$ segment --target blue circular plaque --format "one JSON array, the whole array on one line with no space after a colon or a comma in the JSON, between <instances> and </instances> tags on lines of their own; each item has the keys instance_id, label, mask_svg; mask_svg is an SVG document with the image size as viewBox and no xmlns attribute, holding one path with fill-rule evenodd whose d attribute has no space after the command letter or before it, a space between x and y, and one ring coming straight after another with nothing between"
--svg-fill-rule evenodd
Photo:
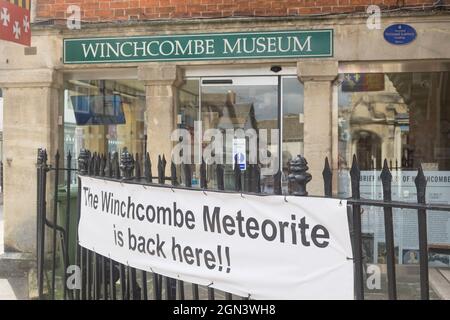
<instances>
[{"instance_id":1,"label":"blue circular plaque","mask_svg":"<svg viewBox=\"0 0 450 320\"><path fill-rule=\"evenodd\" d=\"M415 40L417 36L417 32L412 26L405 24L395 24L386 28L384 32L384 37L386 41L392 44L397 45L403 45L408 44Z\"/></svg>"}]
</instances>

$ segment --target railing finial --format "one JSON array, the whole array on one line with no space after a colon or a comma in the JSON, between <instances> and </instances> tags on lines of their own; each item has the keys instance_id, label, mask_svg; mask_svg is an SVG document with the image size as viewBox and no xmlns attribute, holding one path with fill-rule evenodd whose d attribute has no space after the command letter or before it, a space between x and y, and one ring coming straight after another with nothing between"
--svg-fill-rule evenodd
<instances>
[{"instance_id":1,"label":"railing finial","mask_svg":"<svg viewBox=\"0 0 450 320\"><path fill-rule=\"evenodd\" d=\"M330 166L328 157L326 157L325 160L324 168L322 174L324 182L324 193L326 197L332 197L332 171Z\"/></svg>"},{"instance_id":2,"label":"railing finial","mask_svg":"<svg viewBox=\"0 0 450 320\"><path fill-rule=\"evenodd\" d=\"M350 173L351 180L352 196L353 199L359 199L360 197L360 179L361 175L356 155L353 155L353 159L351 168Z\"/></svg>"},{"instance_id":3,"label":"railing finial","mask_svg":"<svg viewBox=\"0 0 450 320\"><path fill-rule=\"evenodd\" d=\"M120 158L120 169L122 173L122 176L127 179L132 177L132 173L134 169L134 160L132 154L129 153L127 148L124 148Z\"/></svg>"},{"instance_id":4,"label":"railing finial","mask_svg":"<svg viewBox=\"0 0 450 320\"><path fill-rule=\"evenodd\" d=\"M426 191L427 181L421 164L420 166L419 164L418 173L414 181L416 186L417 194L417 198L419 203L425 203L426 195Z\"/></svg>"},{"instance_id":5,"label":"railing finial","mask_svg":"<svg viewBox=\"0 0 450 320\"><path fill-rule=\"evenodd\" d=\"M82 175L87 175L89 168L90 153L89 150L82 148L84 149L81 149L79 154L78 161L79 174Z\"/></svg>"},{"instance_id":6,"label":"railing finial","mask_svg":"<svg viewBox=\"0 0 450 320\"><path fill-rule=\"evenodd\" d=\"M382 181L383 187L387 186L389 184L390 186L392 179L392 175L388 165L387 159L385 159L384 162L382 171L380 175L380 177Z\"/></svg>"},{"instance_id":7,"label":"railing finial","mask_svg":"<svg viewBox=\"0 0 450 320\"><path fill-rule=\"evenodd\" d=\"M297 156L289 162L289 174L288 179L291 186L290 190L290 194L297 196L306 196L309 194L306 190L306 185L311 181L312 177L307 171L309 169L307 160L303 157L301 155L297 155Z\"/></svg>"},{"instance_id":8,"label":"railing finial","mask_svg":"<svg viewBox=\"0 0 450 320\"><path fill-rule=\"evenodd\" d=\"M45 160L45 150L42 148L38 148L37 163L38 166L43 164Z\"/></svg>"}]
</instances>

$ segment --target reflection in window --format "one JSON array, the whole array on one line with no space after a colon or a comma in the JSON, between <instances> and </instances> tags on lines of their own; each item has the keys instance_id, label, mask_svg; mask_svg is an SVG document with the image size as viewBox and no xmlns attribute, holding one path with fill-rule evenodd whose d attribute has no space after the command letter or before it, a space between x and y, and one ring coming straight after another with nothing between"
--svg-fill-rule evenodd
<instances>
[{"instance_id":1,"label":"reflection in window","mask_svg":"<svg viewBox=\"0 0 450 320\"><path fill-rule=\"evenodd\" d=\"M233 137L232 141L227 141L226 136L229 129L236 133L254 129L258 134L259 142L262 138L261 134L266 135L267 143L267 154L266 159L262 160L264 154L259 148L256 152L261 170L261 192L274 193L274 181L273 176L280 168L283 173L282 178L284 191L287 192L287 162L299 154L303 154L303 87L296 76L275 77L248 77L189 79L185 80L179 91L178 100L177 123L179 128L185 128L191 132L191 150L194 150L194 121L201 121L203 132L211 128L218 129L224 136L223 146L224 162L228 159L232 159L237 149L245 148L247 166L243 170L243 190L249 190L254 187L255 177L249 173L250 152L249 148L250 144L249 135L245 139L238 135ZM232 163L226 163L224 167L225 189L234 189L234 175ZM209 188L217 187L216 175L213 166L208 166L207 178ZM192 186L199 186L199 165L193 165ZM211 142L203 141L202 149L207 148ZM283 131L281 138L279 132L281 119ZM282 104L282 117L280 120L280 99ZM282 140L282 155L279 147ZM192 163L195 156L192 152ZM279 161L281 154L283 161Z\"/></svg>"},{"instance_id":2,"label":"reflection in window","mask_svg":"<svg viewBox=\"0 0 450 320\"><path fill-rule=\"evenodd\" d=\"M204 130L211 128L220 130L224 136L223 147L224 160L233 158L240 140L246 137L238 135L239 131L253 130L260 136L267 129L267 152L273 160L279 162L279 145L278 136L272 136L273 131L279 129L278 104L278 79L274 77L261 78L244 77L240 78L227 79L220 85L207 83L207 80L203 82L201 89L201 117ZM274 167L273 163L262 163L260 156L259 145L256 152L262 172L260 179L261 188L262 192L273 193L273 176L262 173ZM250 147L250 140L248 136L244 141L245 153L247 166L243 173L243 190L250 190L250 175L249 171ZM224 162L224 181L226 189L234 189L234 173L232 164ZM225 137L228 130L233 129L235 134L233 141L227 141ZM212 186L217 183L215 175L209 174Z\"/></svg>"},{"instance_id":3,"label":"reflection in window","mask_svg":"<svg viewBox=\"0 0 450 320\"><path fill-rule=\"evenodd\" d=\"M194 127L195 121L198 121L199 113L199 79L187 79L178 91L177 116L177 128L185 129L190 132L191 142L191 164L194 164ZM198 187L200 182L199 179L199 169L192 165L192 179L191 183L193 187ZM185 186L184 167L178 165L177 170L178 180Z\"/></svg>"},{"instance_id":4,"label":"reflection in window","mask_svg":"<svg viewBox=\"0 0 450 320\"><path fill-rule=\"evenodd\" d=\"M339 162L340 168L349 168L353 153L357 156L362 170L373 169L380 169L385 158L393 168L406 169L417 168L421 163L426 169L435 170L450 170L450 135L449 131L450 115L450 81L448 72L442 73L403 73L381 74L345 74L339 94Z\"/></svg>"},{"instance_id":5,"label":"reflection in window","mask_svg":"<svg viewBox=\"0 0 450 320\"><path fill-rule=\"evenodd\" d=\"M357 156L361 171L360 187L361 197L368 199L383 199L383 189L379 178L384 159L388 161L392 174L392 199L410 202L417 202L417 193L414 181L418 166L422 164L427 181L426 201L430 203L450 204L450 72L434 72L428 73L347 74L344 75L344 80L339 91L339 192L342 197L351 196L349 171L353 154ZM400 264L417 264L419 259L417 210L394 209L393 213L396 262ZM386 251L383 208L363 206L362 227L365 241L364 250L368 262L384 264ZM450 215L444 212L427 211L428 243L450 244ZM444 255L429 256L430 266L450 266L449 257Z\"/></svg>"},{"instance_id":6,"label":"reflection in window","mask_svg":"<svg viewBox=\"0 0 450 320\"><path fill-rule=\"evenodd\" d=\"M112 152L120 152L125 146L133 154L138 153L142 155L145 151L145 97L144 86L139 81L131 80L91 80L83 81L71 80L66 82L65 95L65 127L64 131L65 151L76 155L82 147L95 152L105 153Z\"/></svg>"}]
</instances>

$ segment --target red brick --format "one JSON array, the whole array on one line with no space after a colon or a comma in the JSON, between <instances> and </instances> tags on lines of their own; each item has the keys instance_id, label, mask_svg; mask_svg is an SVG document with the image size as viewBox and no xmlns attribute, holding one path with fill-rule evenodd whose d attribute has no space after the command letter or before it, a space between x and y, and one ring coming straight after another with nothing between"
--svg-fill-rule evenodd
<instances>
[{"instance_id":1,"label":"red brick","mask_svg":"<svg viewBox=\"0 0 450 320\"><path fill-rule=\"evenodd\" d=\"M90 21L105 21L109 20L177 18L216 17L226 17L243 15L248 16L272 16L305 15L321 13L333 13L358 11L364 12L368 5L374 4L384 8L392 8L400 6L419 6L432 4L436 0L312 0L37 0L37 18L43 19L62 18L66 16L67 7L71 5L77 5L81 8L83 17Z\"/></svg>"}]
</instances>

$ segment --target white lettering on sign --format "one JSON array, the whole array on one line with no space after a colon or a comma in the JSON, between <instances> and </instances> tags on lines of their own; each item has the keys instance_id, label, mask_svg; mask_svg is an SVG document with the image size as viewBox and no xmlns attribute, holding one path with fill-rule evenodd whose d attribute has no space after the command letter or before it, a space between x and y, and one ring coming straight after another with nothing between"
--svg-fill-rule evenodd
<instances>
[{"instance_id":1,"label":"white lettering on sign","mask_svg":"<svg viewBox=\"0 0 450 320\"><path fill-rule=\"evenodd\" d=\"M189 40L184 44L177 40L173 41L169 40L161 41L156 40L148 42L144 41L138 42L117 42L113 44L107 42L87 43L82 43L84 58L100 56L102 58L121 57L134 57L159 56L157 55L165 56L196 55L211 55L215 54L214 39L198 40Z\"/></svg>"},{"instance_id":2,"label":"white lettering on sign","mask_svg":"<svg viewBox=\"0 0 450 320\"><path fill-rule=\"evenodd\" d=\"M239 54L243 53L250 54L268 52L268 53L283 52L300 52L304 51L311 52L311 36L306 37L303 43L301 41L298 37L289 36L285 38L281 37L263 37L239 38L233 42L227 39L223 39L224 45L224 54Z\"/></svg>"},{"instance_id":3,"label":"white lettering on sign","mask_svg":"<svg viewBox=\"0 0 450 320\"><path fill-rule=\"evenodd\" d=\"M216 54L214 39L196 39L194 40L189 40L184 44L178 40L166 40L162 41L156 40L151 41L131 42L117 42L113 44L107 42L87 43L82 43L84 58L94 57L109 58L129 57L164 56L201 55L212 55ZM239 38L234 41L227 39L223 39L224 54L246 54L286 52L311 52L311 35L302 40L298 37L289 36L285 38L281 37L263 37Z\"/></svg>"}]
</instances>

